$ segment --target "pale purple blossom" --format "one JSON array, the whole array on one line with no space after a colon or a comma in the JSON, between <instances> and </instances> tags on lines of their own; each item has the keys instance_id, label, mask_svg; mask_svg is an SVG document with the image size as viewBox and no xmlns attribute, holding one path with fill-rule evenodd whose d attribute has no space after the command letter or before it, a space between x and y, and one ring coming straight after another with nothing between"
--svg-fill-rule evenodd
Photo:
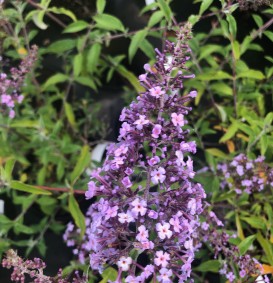
<instances>
[{"instance_id":1,"label":"pale purple blossom","mask_svg":"<svg viewBox=\"0 0 273 283\"><path fill-rule=\"evenodd\" d=\"M141 214L139 215L144 216L146 214L147 208L147 204L145 200L141 200L138 198L137 198L130 204L133 206L132 211L135 215Z\"/></svg>"},{"instance_id":2,"label":"pale purple blossom","mask_svg":"<svg viewBox=\"0 0 273 283\"><path fill-rule=\"evenodd\" d=\"M134 122L134 125L135 123L137 129L140 130L142 130L144 125L145 125L149 124L149 120L145 118L147 117L144 115L139 115L139 119Z\"/></svg>"},{"instance_id":3,"label":"pale purple blossom","mask_svg":"<svg viewBox=\"0 0 273 283\"><path fill-rule=\"evenodd\" d=\"M180 126L180 127L184 126L184 116L182 114L172 113L171 116L173 125L176 126Z\"/></svg>"},{"instance_id":4,"label":"pale purple blossom","mask_svg":"<svg viewBox=\"0 0 273 283\"><path fill-rule=\"evenodd\" d=\"M166 172L164 168L163 167L159 167L158 169L152 171L151 174L151 180L153 184L163 183L166 178Z\"/></svg>"},{"instance_id":5,"label":"pale purple blossom","mask_svg":"<svg viewBox=\"0 0 273 283\"><path fill-rule=\"evenodd\" d=\"M156 124L153 129L152 132L152 137L156 139L158 139L160 134L161 134L162 126L158 124Z\"/></svg>"},{"instance_id":6,"label":"pale purple blossom","mask_svg":"<svg viewBox=\"0 0 273 283\"><path fill-rule=\"evenodd\" d=\"M136 237L136 239L140 242L146 242L148 238L149 235L147 230L145 226L143 225L142 225L138 227L138 232L139 232Z\"/></svg>"},{"instance_id":7,"label":"pale purple blossom","mask_svg":"<svg viewBox=\"0 0 273 283\"><path fill-rule=\"evenodd\" d=\"M134 222L134 218L131 212L129 211L128 210L125 214L124 212L118 214L118 221L123 224L126 223Z\"/></svg>"},{"instance_id":8,"label":"pale purple blossom","mask_svg":"<svg viewBox=\"0 0 273 283\"><path fill-rule=\"evenodd\" d=\"M156 86L154 87L150 89L149 88L150 95L156 98L159 98L166 93L165 92L160 86Z\"/></svg>"},{"instance_id":9,"label":"pale purple blossom","mask_svg":"<svg viewBox=\"0 0 273 283\"><path fill-rule=\"evenodd\" d=\"M165 267L167 266L170 260L170 255L166 252L161 251L157 251L155 255L155 257L154 261L155 265Z\"/></svg>"},{"instance_id":10,"label":"pale purple blossom","mask_svg":"<svg viewBox=\"0 0 273 283\"><path fill-rule=\"evenodd\" d=\"M166 238L170 238L171 237L173 233L170 229L170 225L169 223L165 223L161 224L162 223L157 223L156 226L156 228L159 238L163 240Z\"/></svg>"},{"instance_id":11,"label":"pale purple blossom","mask_svg":"<svg viewBox=\"0 0 273 283\"><path fill-rule=\"evenodd\" d=\"M149 166L153 166L159 163L160 162L160 158L157 156L153 156L155 157L150 158L148 161Z\"/></svg>"},{"instance_id":12,"label":"pale purple blossom","mask_svg":"<svg viewBox=\"0 0 273 283\"><path fill-rule=\"evenodd\" d=\"M133 185L132 184L129 177L127 175L126 177L121 180L123 181L121 181L123 185L127 188L129 188Z\"/></svg>"},{"instance_id":13,"label":"pale purple blossom","mask_svg":"<svg viewBox=\"0 0 273 283\"><path fill-rule=\"evenodd\" d=\"M132 258L130 257L126 257L122 256L117 263L117 266L123 271L128 271L129 268L132 263Z\"/></svg>"},{"instance_id":14,"label":"pale purple blossom","mask_svg":"<svg viewBox=\"0 0 273 283\"><path fill-rule=\"evenodd\" d=\"M159 270L160 275L157 276L158 281L164 283L172 283L172 280L169 278L173 275L172 270L164 268L163 268Z\"/></svg>"}]
</instances>

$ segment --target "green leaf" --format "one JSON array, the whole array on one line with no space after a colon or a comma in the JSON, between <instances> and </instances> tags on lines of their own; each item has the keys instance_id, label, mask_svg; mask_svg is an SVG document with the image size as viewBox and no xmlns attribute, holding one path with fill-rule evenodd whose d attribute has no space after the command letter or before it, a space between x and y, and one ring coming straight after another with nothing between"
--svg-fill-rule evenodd
<instances>
[{"instance_id":1,"label":"green leaf","mask_svg":"<svg viewBox=\"0 0 273 283\"><path fill-rule=\"evenodd\" d=\"M188 22L193 26L199 21L200 17L199 15L191 15L190 17L189 15Z\"/></svg>"},{"instance_id":2,"label":"green leaf","mask_svg":"<svg viewBox=\"0 0 273 283\"><path fill-rule=\"evenodd\" d=\"M273 32L269 31L265 31L264 33L273 43Z\"/></svg>"},{"instance_id":3,"label":"green leaf","mask_svg":"<svg viewBox=\"0 0 273 283\"><path fill-rule=\"evenodd\" d=\"M198 75L197 78L198 79L202 81L220 80L227 79L232 79L232 76L225 72L221 71L216 71L218 72L209 72L201 74Z\"/></svg>"},{"instance_id":4,"label":"green leaf","mask_svg":"<svg viewBox=\"0 0 273 283\"><path fill-rule=\"evenodd\" d=\"M80 155L78 159L75 167L71 174L70 179L72 184L74 184L76 181L87 167L90 163L90 156L89 147L88 145L84 145L81 150L81 151Z\"/></svg>"},{"instance_id":5,"label":"green leaf","mask_svg":"<svg viewBox=\"0 0 273 283\"><path fill-rule=\"evenodd\" d=\"M47 167L45 164L38 172L36 177L36 181L38 185L43 185L45 182L46 175L47 171Z\"/></svg>"},{"instance_id":6,"label":"green leaf","mask_svg":"<svg viewBox=\"0 0 273 283\"><path fill-rule=\"evenodd\" d=\"M44 90L48 88L50 86L54 85L58 83L62 83L70 79L69 78L67 75L60 73L58 73L52 76L48 79L47 80L44 84L42 88Z\"/></svg>"},{"instance_id":7,"label":"green leaf","mask_svg":"<svg viewBox=\"0 0 273 283\"><path fill-rule=\"evenodd\" d=\"M81 232L81 236L82 238L85 232L86 227L85 222L85 218L82 212L79 207L78 203L75 198L73 194L70 194L69 197L69 202L68 207L71 214L77 226L80 228Z\"/></svg>"},{"instance_id":8,"label":"green leaf","mask_svg":"<svg viewBox=\"0 0 273 283\"><path fill-rule=\"evenodd\" d=\"M238 124L238 128L249 136L249 137L255 135L254 130L253 132L252 128L247 125L243 123L239 122Z\"/></svg>"},{"instance_id":9,"label":"green leaf","mask_svg":"<svg viewBox=\"0 0 273 283\"><path fill-rule=\"evenodd\" d=\"M264 220L260 217L253 216L249 217L242 217L241 215L240 219L246 222L252 227L256 229L265 229L266 227Z\"/></svg>"},{"instance_id":10,"label":"green leaf","mask_svg":"<svg viewBox=\"0 0 273 283\"><path fill-rule=\"evenodd\" d=\"M106 0L97 0L96 5L97 11L99 14L103 13L104 10L106 5Z\"/></svg>"},{"instance_id":11,"label":"green leaf","mask_svg":"<svg viewBox=\"0 0 273 283\"><path fill-rule=\"evenodd\" d=\"M210 149L206 149L206 153L207 152L212 155L218 157L225 159L230 159L227 154L220 150L216 148L208 148Z\"/></svg>"},{"instance_id":12,"label":"green leaf","mask_svg":"<svg viewBox=\"0 0 273 283\"><path fill-rule=\"evenodd\" d=\"M268 219L271 225L272 225L273 221L273 210L271 204L270 205L267 201L264 205L264 210L266 213L268 217Z\"/></svg>"},{"instance_id":13,"label":"green leaf","mask_svg":"<svg viewBox=\"0 0 273 283\"><path fill-rule=\"evenodd\" d=\"M230 14L227 15L227 20L229 24L229 30L231 34L233 39L237 38L236 37L237 29L237 24L235 18Z\"/></svg>"},{"instance_id":14,"label":"green leaf","mask_svg":"<svg viewBox=\"0 0 273 283\"><path fill-rule=\"evenodd\" d=\"M264 126L268 126L272 124L273 118L273 112L269 112L266 116L264 120Z\"/></svg>"},{"instance_id":15,"label":"green leaf","mask_svg":"<svg viewBox=\"0 0 273 283\"><path fill-rule=\"evenodd\" d=\"M33 194L50 195L51 195L51 192L49 191L44 190L40 188L30 185L28 185L18 181L11 181L10 186L12 188L17 190L22 191Z\"/></svg>"},{"instance_id":16,"label":"green leaf","mask_svg":"<svg viewBox=\"0 0 273 283\"><path fill-rule=\"evenodd\" d=\"M129 61L131 62L133 58L134 57L137 50L142 43L142 42L145 38L147 35L148 31L146 30L140 30L132 37L128 52L129 54Z\"/></svg>"},{"instance_id":17,"label":"green leaf","mask_svg":"<svg viewBox=\"0 0 273 283\"><path fill-rule=\"evenodd\" d=\"M57 177L58 181L60 181L64 175L65 171L65 165L64 161L60 159L57 165L57 170L56 174L57 172Z\"/></svg>"},{"instance_id":18,"label":"green leaf","mask_svg":"<svg viewBox=\"0 0 273 283\"><path fill-rule=\"evenodd\" d=\"M265 78L264 74L260 71L256 70L251 70L253 69L249 70L248 70L241 73L237 75L237 78L248 78L252 79L261 80Z\"/></svg>"},{"instance_id":19,"label":"green leaf","mask_svg":"<svg viewBox=\"0 0 273 283\"><path fill-rule=\"evenodd\" d=\"M124 66L120 65L117 68L117 72L131 83L131 84L135 89L137 92L141 92L145 90L144 89L140 84L138 80L134 74L134 73L131 72L127 70Z\"/></svg>"},{"instance_id":20,"label":"green leaf","mask_svg":"<svg viewBox=\"0 0 273 283\"><path fill-rule=\"evenodd\" d=\"M194 268L194 270L202 272L212 272L217 273L219 270L221 266L221 263L217 260L210 260L205 262L204 262L199 265L198 267Z\"/></svg>"},{"instance_id":21,"label":"green leaf","mask_svg":"<svg viewBox=\"0 0 273 283\"><path fill-rule=\"evenodd\" d=\"M63 33L75 33L83 30L88 28L89 26L90 25L86 22L82 20L81 20L74 22L69 25L64 29Z\"/></svg>"},{"instance_id":22,"label":"green leaf","mask_svg":"<svg viewBox=\"0 0 273 283\"><path fill-rule=\"evenodd\" d=\"M72 127L75 127L76 125L75 117L72 106L68 102L64 102L64 107L66 116L68 120L68 121Z\"/></svg>"},{"instance_id":23,"label":"green leaf","mask_svg":"<svg viewBox=\"0 0 273 283\"><path fill-rule=\"evenodd\" d=\"M45 51L47 53L52 53L61 54L65 52L74 49L76 45L76 41L73 39L62 39L64 40L59 40L52 43Z\"/></svg>"},{"instance_id":24,"label":"green leaf","mask_svg":"<svg viewBox=\"0 0 273 283\"><path fill-rule=\"evenodd\" d=\"M77 19L74 13L73 12L62 7L51 7L46 10L49 12L51 12L57 14L65 15L67 16L75 22L77 21Z\"/></svg>"},{"instance_id":25,"label":"green leaf","mask_svg":"<svg viewBox=\"0 0 273 283\"><path fill-rule=\"evenodd\" d=\"M239 73L244 72L249 70L249 68L245 62L241 60L237 60L235 68L236 73Z\"/></svg>"},{"instance_id":26,"label":"green leaf","mask_svg":"<svg viewBox=\"0 0 273 283\"><path fill-rule=\"evenodd\" d=\"M17 222L17 223L14 224L13 228L16 234L17 232L18 234L21 233L30 235L34 233L33 229L29 227Z\"/></svg>"},{"instance_id":27,"label":"green leaf","mask_svg":"<svg viewBox=\"0 0 273 283\"><path fill-rule=\"evenodd\" d=\"M170 22L172 19L172 13L171 9L168 4L166 0L157 0L160 8L164 15L167 21Z\"/></svg>"},{"instance_id":28,"label":"green leaf","mask_svg":"<svg viewBox=\"0 0 273 283\"><path fill-rule=\"evenodd\" d=\"M223 106L216 104L215 105L219 112L221 119L222 122L225 122L227 119L227 114Z\"/></svg>"},{"instance_id":29,"label":"green leaf","mask_svg":"<svg viewBox=\"0 0 273 283\"><path fill-rule=\"evenodd\" d=\"M47 196L43 196L39 197L36 201L40 206L48 206L55 205L57 204L57 200L55 198Z\"/></svg>"},{"instance_id":30,"label":"green leaf","mask_svg":"<svg viewBox=\"0 0 273 283\"><path fill-rule=\"evenodd\" d=\"M38 11L36 10L31 12L26 16L26 20L32 19L32 20L37 27L43 30L47 29L48 25L45 24L43 20L45 13L45 11Z\"/></svg>"},{"instance_id":31,"label":"green leaf","mask_svg":"<svg viewBox=\"0 0 273 283\"><path fill-rule=\"evenodd\" d=\"M262 17L256 14L253 14L252 16L255 22L259 28L263 25L263 21Z\"/></svg>"},{"instance_id":32,"label":"green leaf","mask_svg":"<svg viewBox=\"0 0 273 283\"><path fill-rule=\"evenodd\" d=\"M98 14L100 15L95 15L93 18L99 28L107 30L116 30L124 32L125 30L125 29L121 21L117 18L111 15L107 14Z\"/></svg>"},{"instance_id":33,"label":"green leaf","mask_svg":"<svg viewBox=\"0 0 273 283\"><path fill-rule=\"evenodd\" d=\"M256 235L251 235L253 236L249 236L242 241L238 246L240 253L241 256L244 255L252 244L255 239L256 239Z\"/></svg>"},{"instance_id":34,"label":"green leaf","mask_svg":"<svg viewBox=\"0 0 273 283\"><path fill-rule=\"evenodd\" d=\"M6 224L10 224L12 221L13 223L13 221L4 215L0 214L0 221L1 225Z\"/></svg>"},{"instance_id":35,"label":"green leaf","mask_svg":"<svg viewBox=\"0 0 273 283\"><path fill-rule=\"evenodd\" d=\"M223 20L219 20L221 27L222 33L224 37L229 38L229 34L228 25L227 21Z\"/></svg>"},{"instance_id":36,"label":"green leaf","mask_svg":"<svg viewBox=\"0 0 273 283\"><path fill-rule=\"evenodd\" d=\"M145 38L142 42L142 43L139 48L142 50L142 51L149 59L154 60L155 56L154 48L150 42L146 39Z\"/></svg>"},{"instance_id":37,"label":"green leaf","mask_svg":"<svg viewBox=\"0 0 273 283\"><path fill-rule=\"evenodd\" d=\"M227 130L227 131L222 137L219 141L219 143L223 143L227 141L228 140L229 140L235 135L238 130L238 125L237 123L233 123Z\"/></svg>"},{"instance_id":38,"label":"green leaf","mask_svg":"<svg viewBox=\"0 0 273 283\"><path fill-rule=\"evenodd\" d=\"M105 269L101 275L104 278L98 283L106 283L110 281L115 281L117 278L118 274L117 270L111 267L109 267Z\"/></svg>"},{"instance_id":39,"label":"green leaf","mask_svg":"<svg viewBox=\"0 0 273 283\"><path fill-rule=\"evenodd\" d=\"M273 9L271 8L272 9L268 8L270 9L266 9L262 11L262 13L267 14L273 14ZM272 2L272 1L271 0L271 2ZM271 7L272 7L272 6L271 5Z\"/></svg>"},{"instance_id":40,"label":"green leaf","mask_svg":"<svg viewBox=\"0 0 273 283\"><path fill-rule=\"evenodd\" d=\"M214 197L213 202L221 202L225 200L228 200L235 197L236 195L237 194L233 191L228 191L230 192L222 193L222 191L219 195Z\"/></svg>"},{"instance_id":41,"label":"green leaf","mask_svg":"<svg viewBox=\"0 0 273 283\"><path fill-rule=\"evenodd\" d=\"M213 53L218 52L218 53L222 53L223 49L223 47L219 45L212 44L208 44L205 46L200 48L200 53L199 60L200 60L204 58L205 58Z\"/></svg>"},{"instance_id":42,"label":"green leaf","mask_svg":"<svg viewBox=\"0 0 273 283\"><path fill-rule=\"evenodd\" d=\"M211 183L210 182L211 188L211 192L212 192L214 193L219 191L220 185L220 181L218 177L214 177Z\"/></svg>"},{"instance_id":43,"label":"green leaf","mask_svg":"<svg viewBox=\"0 0 273 283\"><path fill-rule=\"evenodd\" d=\"M249 47L251 43L253 40L254 39L250 36L246 36L241 44L241 55L246 52L246 51Z\"/></svg>"},{"instance_id":44,"label":"green leaf","mask_svg":"<svg viewBox=\"0 0 273 283\"><path fill-rule=\"evenodd\" d=\"M249 50L252 50L262 52L264 51L263 47L262 47L258 44L251 43L249 46Z\"/></svg>"},{"instance_id":45,"label":"green leaf","mask_svg":"<svg viewBox=\"0 0 273 283\"><path fill-rule=\"evenodd\" d=\"M9 126L12 128L39 128L39 123L38 121L26 120L20 120L18 121L12 121L11 125Z\"/></svg>"},{"instance_id":46,"label":"green leaf","mask_svg":"<svg viewBox=\"0 0 273 283\"><path fill-rule=\"evenodd\" d=\"M1 239L0 237L0 253L4 252L9 249L10 245L10 242L6 239Z\"/></svg>"},{"instance_id":47,"label":"green leaf","mask_svg":"<svg viewBox=\"0 0 273 283\"><path fill-rule=\"evenodd\" d=\"M5 178L7 182L10 182L12 178L12 173L15 163L15 159L11 158L7 160L5 166L4 171L5 169Z\"/></svg>"},{"instance_id":48,"label":"green leaf","mask_svg":"<svg viewBox=\"0 0 273 283\"><path fill-rule=\"evenodd\" d=\"M233 41L232 44L232 49L233 55L235 59L235 60L239 60L240 58L240 45L238 41Z\"/></svg>"},{"instance_id":49,"label":"green leaf","mask_svg":"<svg viewBox=\"0 0 273 283\"><path fill-rule=\"evenodd\" d=\"M149 28L153 27L155 25L161 21L161 20L164 16L163 12L160 10L161 11L157 11L152 14L149 20L148 25Z\"/></svg>"},{"instance_id":50,"label":"green leaf","mask_svg":"<svg viewBox=\"0 0 273 283\"><path fill-rule=\"evenodd\" d=\"M218 82L211 84L210 88L216 92L216 94L223 94L228 96L232 96L233 92L232 88L226 83L222 82Z\"/></svg>"},{"instance_id":51,"label":"green leaf","mask_svg":"<svg viewBox=\"0 0 273 283\"><path fill-rule=\"evenodd\" d=\"M45 240L43 239L41 239L36 246L40 254L41 254L44 258L46 253L47 247L45 243Z\"/></svg>"},{"instance_id":52,"label":"green leaf","mask_svg":"<svg viewBox=\"0 0 273 283\"><path fill-rule=\"evenodd\" d=\"M82 70L83 60L83 55L84 54L80 53L78 54L74 57L73 64L73 72L75 77L79 76L79 74L80 74Z\"/></svg>"},{"instance_id":53,"label":"green leaf","mask_svg":"<svg viewBox=\"0 0 273 283\"><path fill-rule=\"evenodd\" d=\"M235 218L237 231L238 237L242 240L246 239L245 238L241 222L240 218L238 213L236 211L236 214Z\"/></svg>"},{"instance_id":54,"label":"green leaf","mask_svg":"<svg viewBox=\"0 0 273 283\"><path fill-rule=\"evenodd\" d=\"M261 147L261 155L264 156L268 147L268 138L265 134L261 137L260 141Z\"/></svg>"},{"instance_id":55,"label":"green leaf","mask_svg":"<svg viewBox=\"0 0 273 283\"><path fill-rule=\"evenodd\" d=\"M93 90L97 90L97 88L94 82L91 78L92 77L81 77L83 76L75 78L75 81L85 86L92 88Z\"/></svg>"},{"instance_id":56,"label":"green leaf","mask_svg":"<svg viewBox=\"0 0 273 283\"><path fill-rule=\"evenodd\" d=\"M200 15L201 15L208 9L211 4L212 4L213 0L203 0L200 7L199 14Z\"/></svg>"},{"instance_id":57,"label":"green leaf","mask_svg":"<svg viewBox=\"0 0 273 283\"><path fill-rule=\"evenodd\" d=\"M87 69L91 74L96 70L97 66L97 65L99 61L101 50L101 44L97 43L96 43L92 45L88 52L87 57Z\"/></svg>"},{"instance_id":58,"label":"green leaf","mask_svg":"<svg viewBox=\"0 0 273 283\"><path fill-rule=\"evenodd\" d=\"M259 243L263 249L266 255L267 259L271 266L273 266L273 251L272 244L268 241L270 240L265 239L259 231L257 234L257 239Z\"/></svg>"}]
</instances>

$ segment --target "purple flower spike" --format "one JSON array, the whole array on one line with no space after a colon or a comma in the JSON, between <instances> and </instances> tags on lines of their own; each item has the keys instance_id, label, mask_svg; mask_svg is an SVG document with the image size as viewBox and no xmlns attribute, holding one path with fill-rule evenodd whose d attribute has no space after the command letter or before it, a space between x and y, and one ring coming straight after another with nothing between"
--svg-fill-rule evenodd
<instances>
[{"instance_id":1,"label":"purple flower spike","mask_svg":"<svg viewBox=\"0 0 273 283\"><path fill-rule=\"evenodd\" d=\"M116 265L118 269L118 277L115 282L151 282L152 279L161 282L174 282L177 278L180 283L187 282L191 274L191 264L194 258L196 231L199 225L198 215L203 211L204 190L200 184L193 183L192 179L194 175L192 158L188 154L197 152L195 142L185 140L189 131L184 129L186 115L192 109L186 106L196 95L195 90L184 96L179 95L179 90L183 85L183 80L193 77L188 71L185 65L188 59L189 47L186 42L189 38L189 26L179 32L177 44L167 41L163 52L157 51L157 61L153 67L147 64L143 67L148 72L138 78L145 90L129 108L123 110L120 119L123 123L120 130L119 143L108 148L107 157L102 167L92 177L87 194L87 199L94 195L101 197L98 201L91 205L87 214L88 222L84 242L93 243L87 247L82 243L76 248L86 254L90 254L90 264L92 269L102 272L105 264ZM133 258L132 250L138 250L137 254L146 254L150 260L150 264L142 266L137 261L137 257ZM65 235L66 239L72 238L74 232L69 231ZM173 59L168 62L169 55Z\"/></svg>"}]
</instances>

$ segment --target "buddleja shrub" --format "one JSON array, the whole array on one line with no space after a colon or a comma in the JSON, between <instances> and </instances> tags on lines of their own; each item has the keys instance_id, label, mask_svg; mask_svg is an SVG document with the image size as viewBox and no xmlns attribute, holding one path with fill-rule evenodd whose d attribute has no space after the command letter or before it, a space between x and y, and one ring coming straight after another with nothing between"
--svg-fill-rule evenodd
<instances>
[{"instance_id":1,"label":"buddleja shrub","mask_svg":"<svg viewBox=\"0 0 273 283\"><path fill-rule=\"evenodd\" d=\"M175 51L173 43L166 43L166 51L157 53L159 61L154 65L154 57L149 40L150 36L161 37L169 27L177 24L169 1L158 0L143 8L142 12L150 17L146 28L129 33L118 18L104 12L106 1L98 0L96 12L89 21L77 19L72 11L51 6L51 1L42 1L37 5L33 2L12 1L13 6L1 11L1 20L5 25L2 48L5 56L16 59L30 52L29 45L38 33L47 28L47 17L53 19L70 38L63 38L40 50L40 58L49 54L60 56L68 65L44 80L33 75L24 87L25 99L17 115L10 125L2 127L1 157L4 161L1 178L5 187L31 193L27 196L8 190L15 203L22 205L22 213L14 220L1 215L1 249L5 250L11 245L27 246L29 253L36 245L41 253L45 254L44 234L48 227L60 232L63 226L54 219L60 207L71 212L76 225L70 223L64 237L84 265L71 265L63 273L79 268L87 269L88 264L102 273L103 280L125 280L129 282L191 280L202 283L211 275L206 272L218 273L231 282L251 282L264 280L258 274L272 273L272 188L269 163L272 158L272 114L268 100L272 91L272 66L268 65L263 69L249 63L246 54L254 57L263 50L258 39L262 37L272 41L272 32L268 29L272 23L272 6L256 12L250 10L241 12L239 8L262 8L269 1L200 1L199 15L190 15L189 22L196 24L189 50L186 43L179 42ZM107 158L102 168L94 172L86 197L97 196L97 202L91 206L84 219L74 195L83 192L74 189L86 183L83 172L89 163L88 129L93 129L87 100L70 102L67 95L77 83L95 90L101 86L102 78L111 79L115 71L141 93L137 101L122 113L123 126L120 133L120 143L109 147ZM140 76L141 87L133 74L119 63L125 58L124 54L114 57L104 53L101 45L126 35L131 41L128 52L130 62L140 48L152 61L145 67L147 74ZM29 274L38 280L44 266L39 260L26 262L11 251L6 262L6 267L15 267L15 275ZM45 216L38 225L24 226L24 215L36 202ZM242 37L237 22L241 15L251 15L257 27ZM8 238L12 231L33 236L42 230L34 239L16 242ZM202 183L211 203L198 218L199 214L204 208L202 188L195 181ZM196 106L186 120L189 104L195 94L191 89L198 90L194 101ZM196 175L192 167L192 157L200 169ZM79 107L84 114L84 119L75 119ZM18 178L12 181L12 171L16 159L18 168L13 172ZM63 192L59 200L50 190ZM184 87L184 96L180 97L176 89ZM193 156L195 146L199 147L198 158ZM264 58L271 64L273 60L269 53ZM200 242L207 242L208 249L201 248ZM186 66L194 70L195 78L187 70ZM32 19L37 28L29 30ZM177 56L179 50L184 52L177 62ZM204 32L198 30L208 25L209 29ZM187 62L187 51L193 59ZM41 185L40 187L28 185L24 182ZM65 24L59 17L67 17ZM176 67L183 67L182 75ZM45 276L49 280L62 280ZM109 264L115 268L105 269ZM77 239L78 233L83 239ZM61 105L60 111L55 107ZM47 187L49 183L56 186Z\"/></svg>"},{"instance_id":2,"label":"buddleja shrub","mask_svg":"<svg viewBox=\"0 0 273 283\"><path fill-rule=\"evenodd\" d=\"M153 67L147 64L144 67L147 73L139 76L141 83L146 90L137 97L137 102L131 103L129 108L123 110L120 119L123 123L120 130L119 143L109 147L103 167L93 171L86 195L87 200L100 195L99 200L91 205L86 215L87 227L83 241L78 243L75 237L78 233L73 224L69 224L64 237L69 246L76 246L75 252L81 262L90 254L90 267L102 273L107 264L118 266L118 273L115 282L149 282L188 282L192 282L192 262L203 241L209 243L213 249L216 257L223 256L221 273L232 283L237 278L243 278L244 282L251 280L251 274L258 274L263 270L258 261L248 255L241 255L238 247L230 245L229 241L232 237L227 233L214 228L224 226L212 211L203 213L203 201L205 194L201 185L192 181L195 174L192 160L188 153L196 153L195 142L185 140L188 133L185 117L191 109L184 104L197 95L195 90L184 96L179 96L179 89L183 88L183 80L193 78L185 66L190 51L187 41L189 31L187 27L177 35L177 44L167 41L163 53L157 51L157 60ZM205 221L200 222L199 214L203 214ZM148 264L142 263L145 258Z\"/></svg>"}]
</instances>

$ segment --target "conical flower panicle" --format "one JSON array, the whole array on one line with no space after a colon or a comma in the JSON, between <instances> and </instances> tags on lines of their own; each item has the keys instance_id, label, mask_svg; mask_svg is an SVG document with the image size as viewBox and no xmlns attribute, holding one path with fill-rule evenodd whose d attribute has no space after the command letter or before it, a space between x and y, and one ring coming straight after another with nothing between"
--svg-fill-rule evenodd
<instances>
[{"instance_id":1,"label":"conical flower panicle","mask_svg":"<svg viewBox=\"0 0 273 283\"><path fill-rule=\"evenodd\" d=\"M195 90L184 96L179 95L179 91L183 86L184 79L194 78L194 74L189 74L185 64L189 59L188 54L190 50L186 42L189 36L189 27L179 32L177 44L167 41L163 53L156 49L156 63L151 67L148 63L144 67L146 73L139 76L140 83L145 89L128 108L123 109L120 119L122 123L118 143L109 146L106 159L102 167L93 172L86 196L88 200L95 196L101 196L97 202L91 205L87 214L87 227L84 242L76 251L82 259L85 253L90 253L90 265L92 269L102 272L105 264L116 265L118 269L118 279L114 282L122 282L120 278L125 278L125 282L150 282L152 278L156 279L160 282L173 282L174 278L178 278L181 283L189 279L191 272L191 264L194 258L196 230L199 224L198 216L202 211L202 200L206 197L201 185L193 182L194 173L192 160L189 155L196 152L195 142L186 140L188 132L185 126L187 122L185 117L191 109L187 104L197 95ZM64 235L71 245L76 244L71 237L73 228ZM143 265L137 260L139 254L146 257L149 264Z\"/></svg>"}]
</instances>

